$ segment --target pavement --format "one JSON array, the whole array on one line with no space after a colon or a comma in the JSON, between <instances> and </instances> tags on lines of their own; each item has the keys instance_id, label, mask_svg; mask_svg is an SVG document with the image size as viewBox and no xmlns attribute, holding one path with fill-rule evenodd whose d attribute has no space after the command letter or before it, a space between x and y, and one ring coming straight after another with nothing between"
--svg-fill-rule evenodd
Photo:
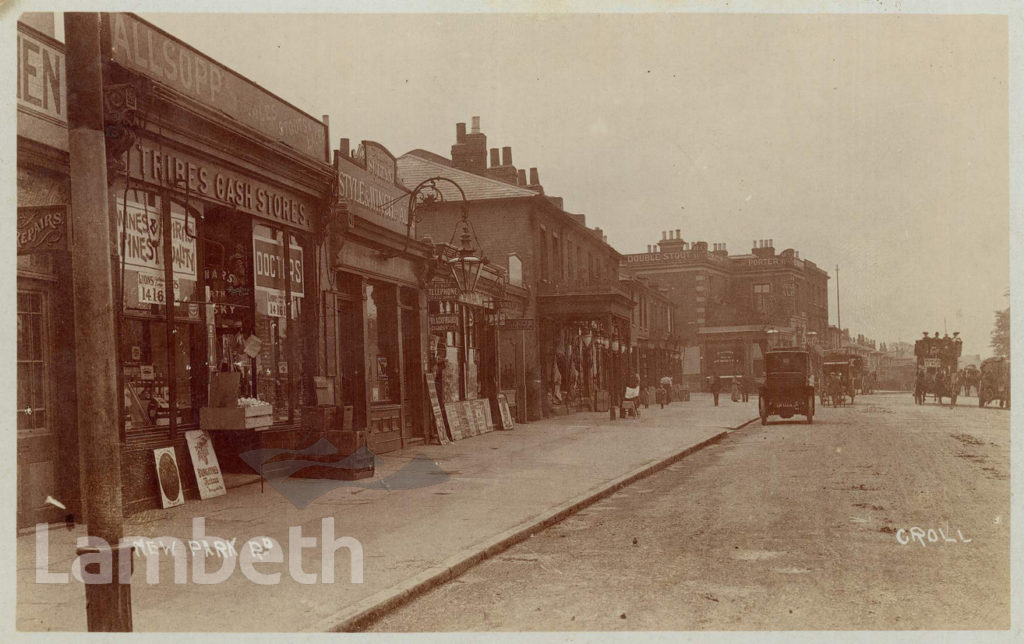
<instances>
[{"instance_id":1,"label":"pavement","mask_svg":"<svg viewBox=\"0 0 1024 644\"><path fill-rule=\"evenodd\" d=\"M717 409L708 394L694 394L691 401L643 409L640 419L609 420L607 413L584 412L551 418L462 440L446 446L422 445L377 456L375 479L351 482L326 492L300 510L269 482L230 489L226 495L165 510L145 511L126 518L125 533L158 553L160 544L168 547L161 556L136 556L132 585L133 627L140 632L182 631L313 632L352 630L619 489L723 437L757 417L756 396L747 403L733 403L725 396ZM17 629L25 631L85 631L85 588L72 573L64 583L59 576L73 571L76 538L85 535L84 527L51 527L46 535L26 534L17 538ZM40 540L47 545L43 568L57 583L39 583Z\"/></svg>"}]
</instances>

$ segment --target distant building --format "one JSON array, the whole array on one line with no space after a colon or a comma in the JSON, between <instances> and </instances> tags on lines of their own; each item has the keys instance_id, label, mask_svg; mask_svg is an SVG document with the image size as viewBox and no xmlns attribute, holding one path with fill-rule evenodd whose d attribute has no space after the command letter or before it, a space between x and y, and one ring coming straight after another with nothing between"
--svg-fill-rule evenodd
<instances>
[{"instance_id":1,"label":"distant building","mask_svg":"<svg viewBox=\"0 0 1024 644\"><path fill-rule=\"evenodd\" d=\"M788 249L776 254L772 239L756 240L749 254L730 255L724 244L684 241L678 230L663 232L661 241L648 248L648 252L624 255L623 267L665 288L668 297L677 308L676 322L682 345L683 375L688 384L699 387L707 376L741 374L763 376L763 351L778 346L803 346L809 342L820 343L828 329L828 274L811 261L800 258L797 251Z\"/></svg>"}]
</instances>

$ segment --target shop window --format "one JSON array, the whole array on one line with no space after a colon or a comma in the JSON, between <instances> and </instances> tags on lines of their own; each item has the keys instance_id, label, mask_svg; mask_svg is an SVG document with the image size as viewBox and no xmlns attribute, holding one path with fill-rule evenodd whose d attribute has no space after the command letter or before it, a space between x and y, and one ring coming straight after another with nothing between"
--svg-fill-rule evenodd
<instances>
[{"instance_id":1,"label":"shop window","mask_svg":"<svg viewBox=\"0 0 1024 644\"><path fill-rule=\"evenodd\" d=\"M17 295L17 430L41 430L47 427L48 396L46 395L48 335L45 330L47 322L44 316L44 297L42 293L19 291Z\"/></svg>"},{"instance_id":2,"label":"shop window","mask_svg":"<svg viewBox=\"0 0 1024 644\"><path fill-rule=\"evenodd\" d=\"M370 363L368 367L371 389L370 396L371 404L398 403L400 399L398 337L399 330L398 319L398 305L396 288L389 284L369 283L367 287L367 346Z\"/></svg>"},{"instance_id":3,"label":"shop window","mask_svg":"<svg viewBox=\"0 0 1024 644\"><path fill-rule=\"evenodd\" d=\"M198 266L196 212L187 214L182 205L172 202L164 204L157 195L129 190L126 201L122 195L117 198L117 234L118 269L122 278L121 297L125 308L120 330L125 429L135 431L169 425L172 413L176 413L176 424L194 423L203 376L201 309L197 296ZM171 258L173 285L168 289L165 279L164 225L168 211L170 216ZM174 322L168 334L168 304L170 300Z\"/></svg>"},{"instance_id":4,"label":"shop window","mask_svg":"<svg viewBox=\"0 0 1024 644\"><path fill-rule=\"evenodd\" d=\"M300 385L304 381L303 338L301 321L305 296L305 255L303 247L295 236L259 223L253 223L252 228L252 247L254 328L252 333L258 341L247 337L245 341L255 348L247 355L257 354L252 360L257 397L272 404L275 422L297 421L299 409L306 401L305 392ZM284 251L286 235L288 240L288 251Z\"/></svg>"}]
</instances>

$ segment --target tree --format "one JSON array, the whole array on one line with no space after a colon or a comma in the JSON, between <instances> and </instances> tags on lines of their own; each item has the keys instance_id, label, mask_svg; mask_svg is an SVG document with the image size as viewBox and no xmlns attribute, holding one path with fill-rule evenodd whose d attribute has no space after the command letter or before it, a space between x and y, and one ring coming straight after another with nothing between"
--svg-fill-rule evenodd
<instances>
[{"instance_id":1,"label":"tree","mask_svg":"<svg viewBox=\"0 0 1024 644\"><path fill-rule=\"evenodd\" d=\"M997 357L1004 357L1008 358L1010 355L1010 308L1003 309L1005 310L995 312L995 324L991 334L991 338L990 345Z\"/></svg>"}]
</instances>

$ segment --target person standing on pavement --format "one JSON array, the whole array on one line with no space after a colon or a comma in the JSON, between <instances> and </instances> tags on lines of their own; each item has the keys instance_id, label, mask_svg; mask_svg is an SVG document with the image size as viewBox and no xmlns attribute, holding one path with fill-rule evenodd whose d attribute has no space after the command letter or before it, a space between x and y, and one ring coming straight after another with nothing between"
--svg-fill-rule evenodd
<instances>
[{"instance_id":1,"label":"person standing on pavement","mask_svg":"<svg viewBox=\"0 0 1024 644\"><path fill-rule=\"evenodd\" d=\"M751 387L748 376L746 375L742 375L740 380L740 384L742 399L743 402L749 402L749 394Z\"/></svg>"},{"instance_id":2,"label":"person standing on pavement","mask_svg":"<svg viewBox=\"0 0 1024 644\"><path fill-rule=\"evenodd\" d=\"M719 406L719 395L721 387L721 382L717 374L714 374L711 381L710 387L713 395L714 401L714 406Z\"/></svg>"}]
</instances>

